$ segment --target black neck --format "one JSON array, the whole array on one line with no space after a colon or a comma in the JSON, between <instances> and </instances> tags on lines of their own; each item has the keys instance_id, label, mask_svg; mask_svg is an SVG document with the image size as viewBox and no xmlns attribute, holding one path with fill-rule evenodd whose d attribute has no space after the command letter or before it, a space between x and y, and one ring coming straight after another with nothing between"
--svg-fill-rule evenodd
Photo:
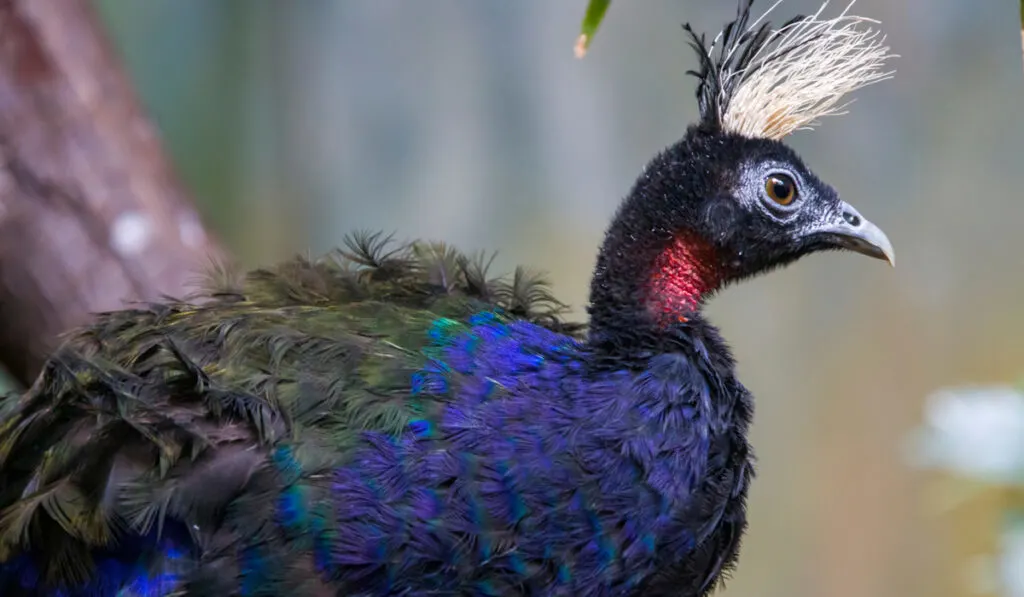
<instances>
[{"instance_id":1,"label":"black neck","mask_svg":"<svg viewBox=\"0 0 1024 597\"><path fill-rule=\"evenodd\" d=\"M681 195L681 189L694 188L695 168L691 161L679 159L681 147L674 147L654 159L621 206L606 235L599 255L591 285L589 313L590 344L594 349L619 359L661 351L673 345L699 317L703 299L717 287L721 277L717 275L721 266L709 243L705 242L696 231L697 226L687 226L685 222L697 222L700 216L696 211L699 200Z\"/></svg>"}]
</instances>

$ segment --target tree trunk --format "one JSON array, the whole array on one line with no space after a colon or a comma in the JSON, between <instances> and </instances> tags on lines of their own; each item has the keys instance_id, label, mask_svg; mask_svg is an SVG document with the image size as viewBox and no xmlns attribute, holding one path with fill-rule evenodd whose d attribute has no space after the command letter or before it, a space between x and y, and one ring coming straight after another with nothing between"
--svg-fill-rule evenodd
<instances>
[{"instance_id":1,"label":"tree trunk","mask_svg":"<svg viewBox=\"0 0 1024 597\"><path fill-rule=\"evenodd\" d=\"M92 313L121 308L128 301L156 299L165 294L182 296L209 259L221 257L216 241L206 233L190 200L173 174L156 133L143 114L129 82L87 0L0 0L0 360L17 380L29 384L63 332L87 322Z\"/></svg>"}]
</instances>

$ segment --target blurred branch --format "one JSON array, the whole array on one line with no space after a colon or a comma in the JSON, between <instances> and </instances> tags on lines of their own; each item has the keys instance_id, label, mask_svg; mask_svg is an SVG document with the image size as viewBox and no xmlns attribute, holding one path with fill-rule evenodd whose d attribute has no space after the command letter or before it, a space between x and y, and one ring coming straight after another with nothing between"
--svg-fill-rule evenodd
<instances>
[{"instance_id":1,"label":"blurred branch","mask_svg":"<svg viewBox=\"0 0 1024 597\"><path fill-rule=\"evenodd\" d=\"M207 259L221 255L216 243L206 234L188 197L172 173L154 129L142 113L132 89L87 0L0 0L0 360L21 383L30 383L60 334L87 321L91 313L124 307L125 301L158 299L162 294L181 295Z\"/></svg>"},{"instance_id":2,"label":"blurred branch","mask_svg":"<svg viewBox=\"0 0 1024 597\"><path fill-rule=\"evenodd\" d=\"M597 31L605 15L611 0L590 0L584 17L581 26L581 32L577 40L574 51L577 58L583 58L588 50L589 45Z\"/></svg>"},{"instance_id":3,"label":"blurred branch","mask_svg":"<svg viewBox=\"0 0 1024 597\"><path fill-rule=\"evenodd\" d=\"M1024 52L1024 0L1020 0L1020 12L1021 24L1022 46L1022 52Z\"/></svg>"}]
</instances>

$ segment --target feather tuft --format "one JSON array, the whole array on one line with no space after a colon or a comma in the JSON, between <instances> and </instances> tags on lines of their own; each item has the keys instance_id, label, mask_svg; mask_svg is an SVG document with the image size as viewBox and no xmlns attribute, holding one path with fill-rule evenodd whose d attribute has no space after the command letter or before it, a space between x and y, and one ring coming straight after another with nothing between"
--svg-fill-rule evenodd
<instances>
[{"instance_id":1,"label":"feather tuft","mask_svg":"<svg viewBox=\"0 0 1024 597\"><path fill-rule=\"evenodd\" d=\"M841 103L844 96L859 88L892 78L894 71L884 69L885 61L893 57L881 31L868 26L878 21L848 14L854 0L836 17L822 18L830 0L825 1L814 15L795 17L774 31L765 17L783 1L778 0L760 17L750 24L752 0L741 0L737 16L708 46L703 35L698 36L688 24L683 26L691 38L691 45L700 55L701 69L689 72L700 79L697 92L702 123L712 129L752 137L780 139L797 130L813 128L823 116L844 114L849 103Z\"/></svg>"}]
</instances>

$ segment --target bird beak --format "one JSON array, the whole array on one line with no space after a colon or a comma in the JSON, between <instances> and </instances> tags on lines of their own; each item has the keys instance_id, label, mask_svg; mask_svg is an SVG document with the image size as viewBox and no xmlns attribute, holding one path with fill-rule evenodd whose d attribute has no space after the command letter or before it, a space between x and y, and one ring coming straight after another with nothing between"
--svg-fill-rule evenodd
<instances>
[{"instance_id":1,"label":"bird beak","mask_svg":"<svg viewBox=\"0 0 1024 597\"><path fill-rule=\"evenodd\" d=\"M859 214L857 210L845 202L841 202L838 216L835 221L830 222L814 230L812 235L834 246L852 251L878 259L885 259L890 265L895 266L895 254L891 243L886 234L877 226Z\"/></svg>"}]
</instances>

